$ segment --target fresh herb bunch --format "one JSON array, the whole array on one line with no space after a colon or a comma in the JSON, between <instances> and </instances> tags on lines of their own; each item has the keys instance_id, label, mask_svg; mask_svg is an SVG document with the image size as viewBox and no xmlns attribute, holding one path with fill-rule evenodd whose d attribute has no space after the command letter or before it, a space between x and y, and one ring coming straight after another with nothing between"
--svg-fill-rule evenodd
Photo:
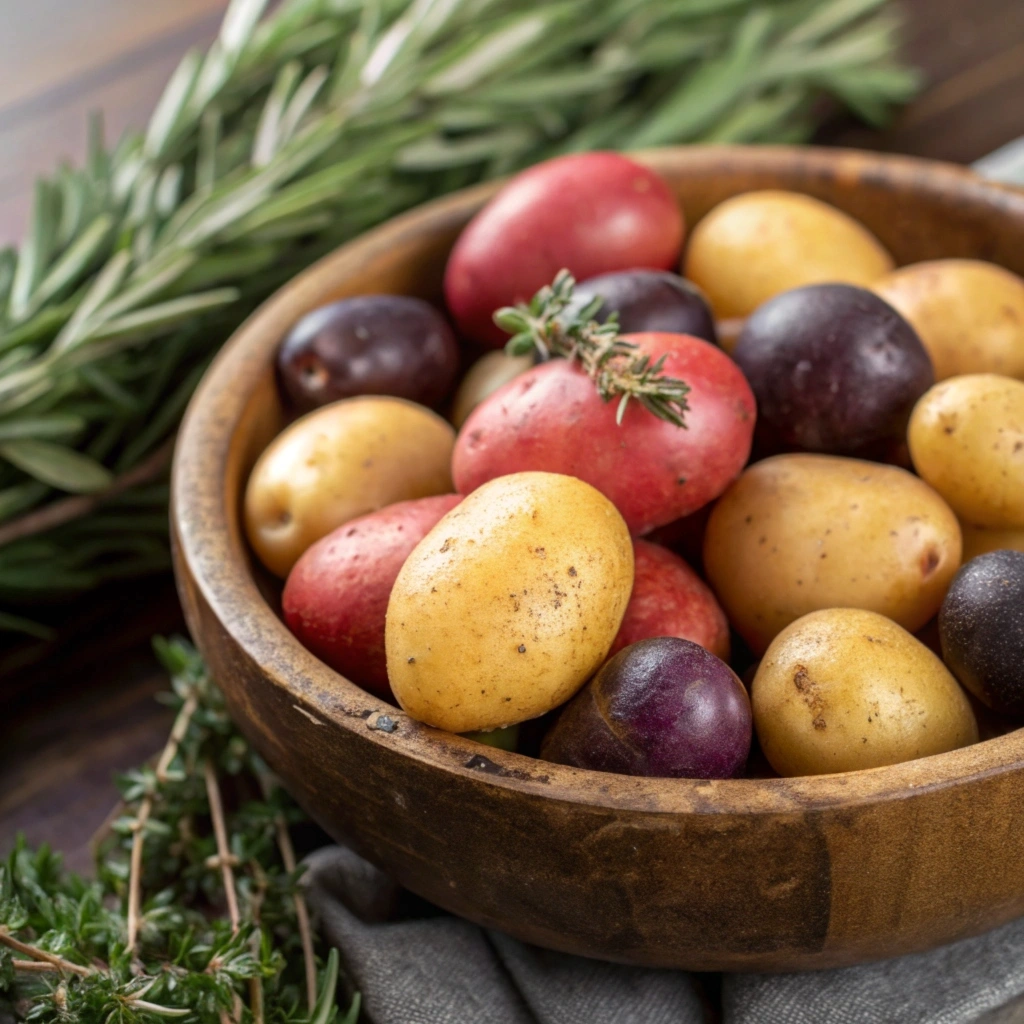
<instances>
[{"instance_id":1,"label":"fresh herb bunch","mask_svg":"<svg viewBox=\"0 0 1024 1024\"><path fill-rule=\"evenodd\" d=\"M336 950L324 961L317 959L287 826L305 819L232 724L199 656L189 644L158 643L158 652L171 673L178 718L158 764L129 772L120 781L123 803L97 847L97 878L93 882L62 872L59 858L45 847L33 853L20 840L0 871L0 1010L39 1024L152 1024L173 1019L192 1024L356 1024L358 998L342 1022L336 1004L339 965Z\"/></svg>"},{"instance_id":2,"label":"fresh herb bunch","mask_svg":"<svg viewBox=\"0 0 1024 1024\"><path fill-rule=\"evenodd\" d=\"M159 489L179 417L212 354L254 307L283 282L338 243L425 199L563 152L599 147L625 149L685 141L755 142L804 140L814 128L826 94L875 123L914 92L918 77L895 61L897 16L880 0L287 0L264 16L268 0L232 0L218 39L207 53L189 52L172 77L146 131L107 147L99 121L93 122L86 164L38 182L30 230L21 248L0 251L0 603L0 628L26 628L20 605L166 565L165 504Z\"/></svg>"},{"instance_id":3,"label":"fresh herb bunch","mask_svg":"<svg viewBox=\"0 0 1024 1024\"><path fill-rule=\"evenodd\" d=\"M511 355L537 354L545 360L554 356L577 362L594 383L598 394L606 403L618 397L616 419L620 425L630 399L635 400L657 417L684 429L690 388L684 381L667 376L663 371L666 355L654 362L620 334L617 317L613 312L603 324L593 320L604 301L599 295L578 310L572 310L575 280L568 270L562 269L551 284L541 289L530 302L500 309L494 316L495 324L512 335L505 349Z\"/></svg>"}]
</instances>

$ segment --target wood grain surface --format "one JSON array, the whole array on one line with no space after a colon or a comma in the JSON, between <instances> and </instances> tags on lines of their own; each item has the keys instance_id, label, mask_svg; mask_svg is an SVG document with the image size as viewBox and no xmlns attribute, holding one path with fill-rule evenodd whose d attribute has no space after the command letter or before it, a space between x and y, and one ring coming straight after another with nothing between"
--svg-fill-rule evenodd
<instances>
[{"instance_id":1,"label":"wood grain surface","mask_svg":"<svg viewBox=\"0 0 1024 1024\"><path fill-rule=\"evenodd\" d=\"M110 778L162 746L169 720L166 710L151 698L166 683L150 655L148 636L181 629L180 611L168 578L112 589L79 604L57 646L40 665L29 650L7 651L0 660L0 853L19 828L34 842L51 841L68 851L75 866L88 865L87 840L117 796ZM34 176L63 158L78 159L84 150L86 113L102 107L111 139L127 126L142 126L166 79L188 46L205 44L215 35L226 0L40 0L28 4L0 1L0 243L18 240L26 222ZM929 75L929 87L888 132L874 133L841 119L821 132L822 141L904 152L957 161L971 161L1024 132L1024 5L1018 0L902 0L907 15L906 54Z\"/></svg>"}]
</instances>

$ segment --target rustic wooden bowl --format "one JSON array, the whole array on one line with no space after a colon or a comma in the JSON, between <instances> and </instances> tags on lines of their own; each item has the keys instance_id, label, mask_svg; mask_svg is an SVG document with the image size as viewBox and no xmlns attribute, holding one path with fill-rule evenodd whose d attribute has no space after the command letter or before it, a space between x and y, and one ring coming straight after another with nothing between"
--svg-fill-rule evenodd
<instances>
[{"instance_id":1,"label":"rustic wooden bowl","mask_svg":"<svg viewBox=\"0 0 1024 1024\"><path fill-rule=\"evenodd\" d=\"M280 425L271 365L277 343L300 315L325 301L370 291L438 296L446 254L464 223L495 191L489 184L428 205L369 233L316 264L265 304L225 347L194 397L181 432L174 469L172 513L178 584L191 629L243 730L313 818L413 891L458 914L545 947L617 961L700 970L789 970L835 966L915 951L981 932L1024 912L1024 730L957 751L886 768L811 778L704 781L634 778L576 770L504 752L420 725L328 669L295 640L275 613L273 592L260 586L239 525L240 495L250 466ZM910 159L832 150L712 147L662 150L643 155L676 189L691 224L726 197L751 189L784 188L813 194L847 211L875 232L901 263L944 256L984 257L1024 274L1024 194L983 182L963 169Z\"/></svg>"}]
</instances>

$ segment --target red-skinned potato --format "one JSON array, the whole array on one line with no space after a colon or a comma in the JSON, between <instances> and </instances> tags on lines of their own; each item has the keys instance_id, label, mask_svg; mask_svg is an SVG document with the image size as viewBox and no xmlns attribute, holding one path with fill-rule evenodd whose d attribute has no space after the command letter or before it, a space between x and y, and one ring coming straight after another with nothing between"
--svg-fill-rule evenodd
<instances>
[{"instance_id":1,"label":"red-skinned potato","mask_svg":"<svg viewBox=\"0 0 1024 1024\"><path fill-rule=\"evenodd\" d=\"M711 590L681 558L661 546L642 540L634 540L634 581L632 593L621 627L609 653L609 658L625 647L638 641L659 637L677 637L695 642L727 663L731 652L728 621Z\"/></svg>"},{"instance_id":2,"label":"red-skinned potato","mask_svg":"<svg viewBox=\"0 0 1024 1024\"><path fill-rule=\"evenodd\" d=\"M676 266L684 235L683 213L666 183L656 173L617 153L597 152L569 155L544 162L517 175L474 218L459 237L448 262L444 284L446 304L463 334L493 348L501 347L508 338L491 319L496 309L529 299L565 267L579 280L614 271L642 268L667 270Z\"/></svg>"},{"instance_id":3,"label":"red-skinned potato","mask_svg":"<svg viewBox=\"0 0 1024 1024\"><path fill-rule=\"evenodd\" d=\"M386 669L385 642L385 616L392 587L408 555L436 523L461 500L460 495L440 495L397 503L346 523L310 547L300 558L287 578L282 599L285 622L303 645L328 665L373 694L393 701Z\"/></svg>"},{"instance_id":4,"label":"red-skinned potato","mask_svg":"<svg viewBox=\"0 0 1024 1024\"><path fill-rule=\"evenodd\" d=\"M540 470L578 477L595 487L614 503L635 536L694 512L718 496L740 474L749 456L755 417L754 395L739 369L723 351L702 340L686 335L647 333L625 336L654 360L665 355L664 374L690 384L686 430L660 419L634 401L628 404L621 424L616 423L617 401L603 402L589 377L575 364L558 358L529 370L490 396L469 417L456 440L452 468L456 490L466 495L490 479L519 471Z\"/></svg>"}]
</instances>

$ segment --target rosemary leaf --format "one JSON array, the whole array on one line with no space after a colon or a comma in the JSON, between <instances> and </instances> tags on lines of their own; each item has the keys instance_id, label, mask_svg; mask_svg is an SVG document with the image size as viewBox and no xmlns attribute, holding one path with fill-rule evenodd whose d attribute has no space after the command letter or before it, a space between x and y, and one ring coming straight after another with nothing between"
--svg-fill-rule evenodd
<instances>
[{"instance_id":1,"label":"rosemary leaf","mask_svg":"<svg viewBox=\"0 0 1024 1024\"><path fill-rule=\"evenodd\" d=\"M0 442L0 456L32 476L41 482L71 493L91 493L108 487L113 479L112 473L87 455L54 442L37 439L22 439Z\"/></svg>"}]
</instances>

